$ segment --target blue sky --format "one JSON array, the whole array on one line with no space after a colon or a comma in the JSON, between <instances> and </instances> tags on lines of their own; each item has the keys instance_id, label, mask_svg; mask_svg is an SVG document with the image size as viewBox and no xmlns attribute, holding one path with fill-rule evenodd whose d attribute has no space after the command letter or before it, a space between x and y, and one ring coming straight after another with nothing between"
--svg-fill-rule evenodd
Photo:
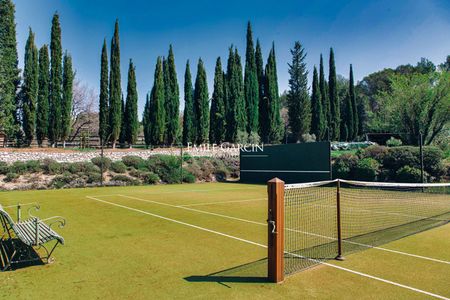
<instances>
[{"instance_id":1,"label":"blue sky","mask_svg":"<svg viewBox=\"0 0 450 300\"><path fill-rule=\"evenodd\" d=\"M254 39L260 38L265 61L272 42L275 41L280 92L288 88L287 64L290 59L290 49L298 39L308 51L307 62L311 75L313 66L318 64L320 53L324 53L326 61L330 45L335 49L337 73L348 76L349 63L353 64L355 76L358 81L373 71L408 63L414 64L422 57L427 57L435 63L441 63L450 52L450 2L446 0L417 0L343 1L329 0L319 1L287 0L270 1L264 0L253 1L231 0L218 2L207 0L195 1L95 0L62 1L58 0L15 0L20 65L23 65L23 52L30 25L36 34L36 42L39 47L45 43L49 43L51 19L54 12L58 11L61 19L63 47L72 54L78 78L98 91L99 87L100 59L101 46L104 38L110 43L116 17L120 22L121 62L122 68L122 89L126 92L126 78L129 59L132 58L136 66L140 114L147 92L151 89L156 56L167 55L169 43L174 47L179 83L182 92L186 59L190 59L194 77L198 58L202 57L206 65L210 94L212 93L214 65L218 55L225 63L229 45L236 45L243 59L245 55L245 33L247 20L252 22Z\"/></svg>"}]
</instances>

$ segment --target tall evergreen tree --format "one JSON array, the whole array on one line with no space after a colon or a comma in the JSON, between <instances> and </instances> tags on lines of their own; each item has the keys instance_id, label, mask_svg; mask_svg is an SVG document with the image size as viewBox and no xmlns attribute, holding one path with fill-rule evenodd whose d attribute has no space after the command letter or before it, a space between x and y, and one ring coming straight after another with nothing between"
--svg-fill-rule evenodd
<instances>
[{"instance_id":1,"label":"tall evergreen tree","mask_svg":"<svg viewBox=\"0 0 450 300\"><path fill-rule=\"evenodd\" d=\"M188 146L188 143L194 143L196 134L195 123L194 105L193 100L193 93L192 78L191 76L189 60L186 62L186 67L184 79L184 99L185 105L183 117L183 144Z\"/></svg>"},{"instance_id":2,"label":"tall evergreen tree","mask_svg":"<svg viewBox=\"0 0 450 300\"><path fill-rule=\"evenodd\" d=\"M214 82L214 89L212 97L211 105L210 118L210 127L209 138L210 142L216 143L220 143L224 141L226 132L225 127L225 111L224 96L225 98L224 89L224 76L220 57L218 57L216 62Z\"/></svg>"},{"instance_id":3,"label":"tall evergreen tree","mask_svg":"<svg viewBox=\"0 0 450 300\"><path fill-rule=\"evenodd\" d=\"M254 133L258 134L259 124L259 98L258 79L257 72L255 55L255 51L253 43L252 31L250 22L248 22L247 31L247 36L246 59L245 67L244 84L245 100L247 111L247 116L248 120L247 125L247 131L249 134Z\"/></svg>"},{"instance_id":4,"label":"tall evergreen tree","mask_svg":"<svg viewBox=\"0 0 450 300\"><path fill-rule=\"evenodd\" d=\"M265 93L264 89L265 85L265 77L264 70L262 53L260 43L257 39L256 45L255 56L256 68L258 83L259 101L258 105L259 115L259 134L262 141L266 142L268 139L269 124L268 123L268 103L264 93Z\"/></svg>"},{"instance_id":5,"label":"tall evergreen tree","mask_svg":"<svg viewBox=\"0 0 450 300\"><path fill-rule=\"evenodd\" d=\"M330 128L331 120L330 105L329 101L327 83L325 77L323 59L322 53L320 56L319 77L319 87L323 113L324 119L324 126L325 130L323 138L327 138L326 134L331 134L330 130L332 129Z\"/></svg>"},{"instance_id":6,"label":"tall evergreen tree","mask_svg":"<svg viewBox=\"0 0 450 300\"><path fill-rule=\"evenodd\" d=\"M125 117L124 115L125 123L125 140L131 148L132 144L136 143L139 127L138 112L138 97L136 81L135 68L131 59L130 60L128 73L127 94L125 109Z\"/></svg>"},{"instance_id":7,"label":"tall evergreen tree","mask_svg":"<svg viewBox=\"0 0 450 300\"><path fill-rule=\"evenodd\" d=\"M236 111L235 100L231 95L231 78L233 73L234 63L234 56L233 47L229 47L229 54L227 62L226 80L225 101L226 126L226 141L232 142L236 139L237 133Z\"/></svg>"},{"instance_id":8,"label":"tall evergreen tree","mask_svg":"<svg viewBox=\"0 0 450 300\"><path fill-rule=\"evenodd\" d=\"M235 68L236 68L235 73L237 91L236 106L236 111L238 126L238 131L246 132L247 128L247 113L245 100L244 93L243 70L240 56L236 47L235 48L235 56L234 54Z\"/></svg>"},{"instance_id":9,"label":"tall evergreen tree","mask_svg":"<svg viewBox=\"0 0 450 300\"><path fill-rule=\"evenodd\" d=\"M109 130L109 111L108 107L109 97L109 90L108 86L109 78L108 71L109 73L108 66L108 58L106 40L104 40L101 57L100 87L99 106L99 131L100 141L103 146L108 138Z\"/></svg>"},{"instance_id":10,"label":"tall evergreen tree","mask_svg":"<svg viewBox=\"0 0 450 300\"><path fill-rule=\"evenodd\" d=\"M335 62L334 53L333 48L330 48L329 69L330 67L329 76L329 96L331 120L330 129L331 127L331 138L334 140L339 140L340 136L340 107L337 90L337 82Z\"/></svg>"},{"instance_id":11,"label":"tall evergreen tree","mask_svg":"<svg viewBox=\"0 0 450 300\"><path fill-rule=\"evenodd\" d=\"M118 20L116 20L115 25L114 35L111 42L111 52L109 92L109 129L110 139L114 148L115 148L116 142L120 137L121 119L122 115L121 102L121 96L122 92L121 87L120 56L119 26Z\"/></svg>"},{"instance_id":12,"label":"tall evergreen tree","mask_svg":"<svg viewBox=\"0 0 450 300\"><path fill-rule=\"evenodd\" d=\"M151 143L151 136L150 109L150 97L148 93L147 92L146 99L146 100L144 108L142 121L144 136L145 143L147 147L152 144Z\"/></svg>"},{"instance_id":13,"label":"tall evergreen tree","mask_svg":"<svg viewBox=\"0 0 450 300\"><path fill-rule=\"evenodd\" d=\"M196 120L196 126L195 126L197 130L196 135L196 140L197 144L207 143L209 136L209 105L208 92L206 72L204 68L203 62L201 58L200 58L198 63L196 81L195 80L194 99L194 108Z\"/></svg>"},{"instance_id":14,"label":"tall evergreen tree","mask_svg":"<svg viewBox=\"0 0 450 300\"><path fill-rule=\"evenodd\" d=\"M39 146L42 146L43 142L47 137L48 133L49 111L49 80L50 76L49 69L50 64L49 60L48 47L49 46L45 45L40 48L39 53L39 64L38 87L37 109L36 116L36 135Z\"/></svg>"},{"instance_id":15,"label":"tall evergreen tree","mask_svg":"<svg viewBox=\"0 0 450 300\"><path fill-rule=\"evenodd\" d=\"M267 111L268 115L268 138L267 142L272 143L278 143L282 137L283 127L280 112L280 104L278 88L277 71L276 65L275 50L274 44L273 43L267 62L265 70L266 83L264 89L266 98L267 96L268 107Z\"/></svg>"},{"instance_id":16,"label":"tall evergreen tree","mask_svg":"<svg viewBox=\"0 0 450 300\"><path fill-rule=\"evenodd\" d=\"M34 34L30 27L29 32L29 36L26 43L24 64L23 81L21 95L22 93L23 121L23 130L25 134L25 143L28 147L34 138L35 132L36 109L38 92L38 51L34 42Z\"/></svg>"},{"instance_id":17,"label":"tall evergreen tree","mask_svg":"<svg viewBox=\"0 0 450 300\"><path fill-rule=\"evenodd\" d=\"M308 84L307 80L308 72L306 68L306 61L305 63L306 53L300 42L296 41L293 49L291 49L292 61L289 65L289 72L290 76L289 83L289 90L287 96L289 123L293 138L296 142L302 140L302 135L309 132L311 121L311 107L308 92Z\"/></svg>"},{"instance_id":18,"label":"tall evergreen tree","mask_svg":"<svg viewBox=\"0 0 450 300\"><path fill-rule=\"evenodd\" d=\"M125 101L123 93L121 95L121 124L120 129L119 142L122 148L123 147L124 147L126 140L126 121L127 123L126 116L125 106Z\"/></svg>"},{"instance_id":19,"label":"tall evergreen tree","mask_svg":"<svg viewBox=\"0 0 450 300\"><path fill-rule=\"evenodd\" d=\"M177 79L177 75L176 71L174 55L172 45L170 45L169 52L167 60L167 79L166 88L167 92L166 99L166 105L167 139L167 143L171 145L177 140L179 125L179 87Z\"/></svg>"},{"instance_id":20,"label":"tall evergreen tree","mask_svg":"<svg viewBox=\"0 0 450 300\"><path fill-rule=\"evenodd\" d=\"M20 82L18 63L17 44L16 39L15 6L12 0L0 0L0 84L0 130L5 132L10 137L12 137L17 129L17 125L15 119L15 114L16 92L19 86Z\"/></svg>"},{"instance_id":21,"label":"tall evergreen tree","mask_svg":"<svg viewBox=\"0 0 450 300\"><path fill-rule=\"evenodd\" d=\"M62 107L61 109L62 101L62 72L63 74L62 62L61 29L59 19L59 15L55 13L52 20L51 37L50 50L51 58L50 81L50 94L49 98L50 100L49 127L48 131L50 140L53 146L57 146L57 143L61 136L62 124Z\"/></svg>"},{"instance_id":22,"label":"tall evergreen tree","mask_svg":"<svg viewBox=\"0 0 450 300\"><path fill-rule=\"evenodd\" d=\"M63 59L63 94L61 108L61 118L62 116L61 125L61 138L65 148L65 141L69 136L71 129L71 121L73 97L73 81L75 76L72 65L72 57L66 52Z\"/></svg>"},{"instance_id":23,"label":"tall evergreen tree","mask_svg":"<svg viewBox=\"0 0 450 300\"><path fill-rule=\"evenodd\" d=\"M352 130L352 134L351 139L353 140L357 138L359 134L358 132L359 126L358 110L357 106L356 95L355 91L354 82L353 69L351 64L350 63L349 88L349 92L350 102L352 106L353 123Z\"/></svg>"},{"instance_id":24,"label":"tall evergreen tree","mask_svg":"<svg viewBox=\"0 0 450 300\"><path fill-rule=\"evenodd\" d=\"M325 132L325 123L326 125L324 113L322 108L321 93L320 95L319 81L316 67L314 65L313 76L312 88L311 101L312 114L311 121L311 132L316 135L317 140L323 140Z\"/></svg>"},{"instance_id":25,"label":"tall evergreen tree","mask_svg":"<svg viewBox=\"0 0 450 300\"><path fill-rule=\"evenodd\" d=\"M165 131L164 144L168 144L168 123L170 118L169 114L170 110L170 105L169 96L170 92L169 81L169 74L167 61L165 57L163 55L162 60L163 77L164 87L164 102L163 100L164 106L165 116L164 118L166 123L165 124Z\"/></svg>"},{"instance_id":26,"label":"tall evergreen tree","mask_svg":"<svg viewBox=\"0 0 450 300\"><path fill-rule=\"evenodd\" d=\"M162 57L157 57L157 63L155 68L154 83L151 94L149 107L150 111L150 140L152 145L160 145L164 144L165 132L166 128L165 117L165 107L164 103L165 97L165 91L163 74Z\"/></svg>"}]
</instances>

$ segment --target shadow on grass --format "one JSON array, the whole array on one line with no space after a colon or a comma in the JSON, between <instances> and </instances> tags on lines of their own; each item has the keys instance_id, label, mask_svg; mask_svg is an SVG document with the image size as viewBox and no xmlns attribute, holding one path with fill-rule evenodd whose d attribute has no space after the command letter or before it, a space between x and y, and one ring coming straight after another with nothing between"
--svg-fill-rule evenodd
<instances>
[{"instance_id":1,"label":"shadow on grass","mask_svg":"<svg viewBox=\"0 0 450 300\"><path fill-rule=\"evenodd\" d=\"M224 270L206 275L195 275L183 278L189 282L216 282L220 284L227 283L269 283L267 276L267 258L265 258L260 260L234 267Z\"/></svg>"},{"instance_id":2,"label":"shadow on grass","mask_svg":"<svg viewBox=\"0 0 450 300\"><path fill-rule=\"evenodd\" d=\"M25 244L18 239L9 239L7 240L0 240L0 271L13 271L15 270L33 266L44 265L44 263L41 259L38 253L31 247ZM13 255L14 251L16 252L10 267L4 270Z\"/></svg>"}]
</instances>

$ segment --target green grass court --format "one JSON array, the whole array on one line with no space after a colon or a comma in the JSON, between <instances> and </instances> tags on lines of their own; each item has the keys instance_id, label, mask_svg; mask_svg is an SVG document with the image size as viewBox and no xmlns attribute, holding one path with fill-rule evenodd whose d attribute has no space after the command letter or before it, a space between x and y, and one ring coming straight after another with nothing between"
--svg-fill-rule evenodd
<instances>
[{"instance_id":1,"label":"green grass court","mask_svg":"<svg viewBox=\"0 0 450 300\"><path fill-rule=\"evenodd\" d=\"M158 299L174 298L255 299L307 298L398 299L426 299L435 297L450 298L450 224L439 227L370 249L346 255L346 261L340 262L331 260L326 262L344 269L340 269L327 265L319 265L288 277L283 284L266 283L267 231L267 194L265 186L221 183L207 184L145 186L14 192L0 192L0 202L3 206L19 203L38 202L42 209L36 214L43 218L55 215L65 216L68 226L56 230L66 239L66 245L57 248L54 254L56 261L49 265L31 267L1 273L0 299L28 299L32 298L51 299Z\"/></svg>"}]
</instances>

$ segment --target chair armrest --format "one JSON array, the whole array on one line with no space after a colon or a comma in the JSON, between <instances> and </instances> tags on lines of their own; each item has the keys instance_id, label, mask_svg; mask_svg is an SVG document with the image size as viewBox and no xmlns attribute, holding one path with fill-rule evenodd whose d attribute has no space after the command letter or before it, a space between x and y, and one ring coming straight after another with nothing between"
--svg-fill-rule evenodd
<instances>
[{"instance_id":1,"label":"chair armrest","mask_svg":"<svg viewBox=\"0 0 450 300\"><path fill-rule=\"evenodd\" d=\"M35 202L30 202L32 203L27 203L23 204L19 203L15 205L12 205L4 207L5 208L9 208L16 207L17 209L17 222L20 222L21 220L21 208L25 206L32 206L26 211L28 211L28 215L31 217L36 217L32 215L31 212L32 209L39 210L40 208L39 204Z\"/></svg>"},{"instance_id":2,"label":"chair armrest","mask_svg":"<svg viewBox=\"0 0 450 300\"><path fill-rule=\"evenodd\" d=\"M54 220L47 224L50 228L54 225L57 224L59 228L63 228L66 224L66 219L60 216L53 216L55 217L51 217L44 219L40 220L41 222L45 224L45 222L49 221L50 220Z\"/></svg>"}]
</instances>

